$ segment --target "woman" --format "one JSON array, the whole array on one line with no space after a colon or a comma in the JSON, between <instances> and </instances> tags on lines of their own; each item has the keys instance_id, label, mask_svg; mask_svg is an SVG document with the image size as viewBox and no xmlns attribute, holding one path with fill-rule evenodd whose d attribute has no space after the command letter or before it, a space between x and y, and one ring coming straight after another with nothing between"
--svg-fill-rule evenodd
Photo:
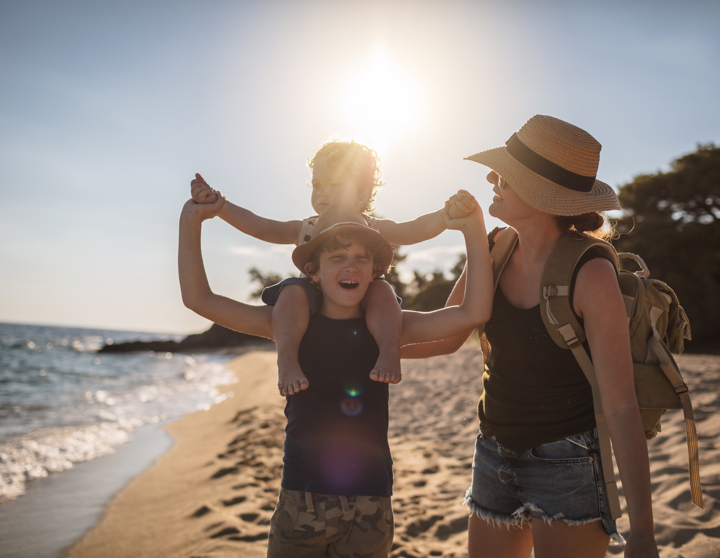
<instances>
[{"instance_id":1,"label":"woman","mask_svg":"<svg viewBox=\"0 0 720 558\"><path fill-rule=\"evenodd\" d=\"M468 544L470 557L527 558L534 546L535 558L604 557L611 538L622 542L610 513L602 479L600 460L590 386L570 351L557 347L547 332L539 312L541 275L556 241L570 228L591 233L600 230L605 219L597 212L621 208L611 187L595 179L601 146L590 134L574 126L550 116L534 116L502 147L467 157L492 169L487 177L495 194L488 213L518 230L518 242L500 277L493 302L492 317L484 329L492 348L483 378L484 390L478 408L481 431L476 443L472 485L465 498L471 512ZM570 292L573 309L584 326L598 381L602 403L625 493L631 527L625 557L658 557L654 535L647 447L634 390L630 344L624 305L613 264L597 252L580 263ZM466 340L469 333L440 342L404 348L404 357L417 358L453 352ZM465 279L462 275L447 303L452 306L462 300ZM496 230L489 234L491 245L504 233Z\"/></svg>"}]
</instances>

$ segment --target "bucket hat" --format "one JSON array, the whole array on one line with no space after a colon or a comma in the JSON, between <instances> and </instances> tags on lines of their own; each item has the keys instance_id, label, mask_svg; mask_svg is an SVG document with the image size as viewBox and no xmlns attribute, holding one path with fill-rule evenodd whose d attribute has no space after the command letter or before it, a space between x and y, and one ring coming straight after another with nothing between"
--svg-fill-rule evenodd
<instances>
[{"instance_id":1,"label":"bucket hat","mask_svg":"<svg viewBox=\"0 0 720 558\"><path fill-rule=\"evenodd\" d=\"M552 116L536 115L529 119L502 147L480 152L465 158L483 164L501 175L524 201L538 210L555 215L570 216L586 213L621 209L616 193L610 186L596 178L598 168L601 145L594 137L580 128Z\"/></svg>"},{"instance_id":2,"label":"bucket hat","mask_svg":"<svg viewBox=\"0 0 720 558\"><path fill-rule=\"evenodd\" d=\"M322 242L337 233L344 231L357 231L374 245L374 269L385 272L392 262L393 256L393 248L385 238L376 230L368 226L360 213L337 206L330 206L318 218L314 226L312 240L295 248L292 254L292 261L301 272L305 273L305 266L309 262L314 251Z\"/></svg>"}]
</instances>

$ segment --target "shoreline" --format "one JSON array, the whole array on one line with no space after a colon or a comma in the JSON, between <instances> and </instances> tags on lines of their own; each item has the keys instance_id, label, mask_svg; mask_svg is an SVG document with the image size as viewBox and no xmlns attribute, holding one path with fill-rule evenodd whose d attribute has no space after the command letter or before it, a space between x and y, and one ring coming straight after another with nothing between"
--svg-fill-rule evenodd
<instances>
[{"instance_id":1,"label":"shoreline","mask_svg":"<svg viewBox=\"0 0 720 558\"><path fill-rule=\"evenodd\" d=\"M228 366L236 374L237 382L224 386L221 392L233 395L208 409L187 415L164 426L175 443L150 468L134 478L107 504L102 519L65 553L68 558L101 556L105 558L136 556L171 557L193 554L213 554L222 549L222 538L203 535L199 542L195 530L186 529L186 523L194 519L207 521L208 516L213 516L214 533L226 531L225 523L232 520L242 501L226 496L233 491L226 481L234 482L229 473L213 462L226 451L227 437L232 438L238 414L258 406L273 406L280 421L285 400L277 395L275 368L276 356L274 352L259 351L245 354L231 361ZM206 500L218 501L218 510L201 504ZM213 479L226 480L219 485L206 482ZM266 525L255 536L266 534ZM123 538L117 533L133 533ZM257 554L244 554L250 558Z\"/></svg>"},{"instance_id":2,"label":"shoreline","mask_svg":"<svg viewBox=\"0 0 720 558\"><path fill-rule=\"evenodd\" d=\"M66 549L77 542L83 535L100 521L105 507L126 484L152 466L155 461L172 446L172 440L161 424L143 425L132 433L132 440L116 448L113 453L85 462L75 464L73 468L28 483L25 493L17 498L0 504L0 536L3 558L26 558L30 556L41 556L45 558L60 558Z\"/></svg>"},{"instance_id":3,"label":"shoreline","mask_svg":"<svg viewBox=\"0 0 720 558\"><path fill-rule=\"evenodd\" d=\"M126 485L108 504L100 522L83 536L65 555L69 558L149 556L158 557L228 556L265 557L268 527L279 491L284 433L284 399L276 395L275 353L247 353L229 363L239 381L227 387L235 395L208 410L186 416L165 426L176 443L149 468ZM394 461L395 482L393 501L396 533L391 558L424 558L428 556L467 558L467 512L460 502L469 483L476 428L475 409L482 385L478 348L468 345L453 355L404 362L404 379L391 389L390 443ZM649 442L656 537L661 558L717 558L720 549L720 357L707 355L684 355L677 358L693 398L699 438L701 470L705 507L702 511L691 504L682 411L666 413L661 434ZM627 538L629 528L625 503L621 497L624 515L618 522L619 531ZM621 556L624 547L610 547L607 556Z\"/></svg>"}]
</instances>

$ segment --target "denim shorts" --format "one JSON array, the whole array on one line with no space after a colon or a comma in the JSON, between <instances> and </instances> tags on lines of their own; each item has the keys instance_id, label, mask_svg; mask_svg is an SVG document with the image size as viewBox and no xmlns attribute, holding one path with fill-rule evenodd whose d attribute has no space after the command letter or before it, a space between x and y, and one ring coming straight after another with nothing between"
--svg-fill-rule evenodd
<instances>
[{"instance_id":1,"label":"denim shorts","mask_svg":"<svg viewBox=\"0 0 720 558\"><path fill-rule=\"evenodd\" d=\"M492 523L510 526L520 526L537 518L549 522L560 520L571 526L601 520L604 531L610 536L612 544L624 543L623 537L617 532L616 522L612 519L605 490L599 450L599 443L596 431L591 431L541 445L522 451L512 451L499 444L494 437L478 436L474 455L472 485L466 494L465 501L471 512Z\"/></svg>"},{"instance_id":2,"label":"denim shorts","mask_svg":"<svg viewBox=\"0 0 720 558\"><path fill-rule=\"evenodd\" d=\"M319 309L322 303L322 292L316 283L305 277L291 277L271 286L267 287L262 291L261 300L267 305L275 305L284 286L292 284L297 284L303 287L307 296L311 315L315 314ZM396 295L399 306L402 302L402 299ZM381 276L374 279L375 281L384 280Z\"/></svg>"}]
</instances>

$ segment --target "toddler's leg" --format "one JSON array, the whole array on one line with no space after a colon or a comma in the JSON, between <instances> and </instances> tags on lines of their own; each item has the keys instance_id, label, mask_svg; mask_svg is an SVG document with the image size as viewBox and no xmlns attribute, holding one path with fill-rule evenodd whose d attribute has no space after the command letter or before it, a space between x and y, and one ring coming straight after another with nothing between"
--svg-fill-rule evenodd
<instances>
[{"instance_id":1,"label":"toddler's leg","mask_svg":"<svg viewBox=\"0 0 720 558\"><path fill-rule=\"evenodd\" d=\"M367 325L379 348L379 357L370 375L372 380L388 383L398 383L401 379L400 348L400 339L402 327L402 312L393 289L386 281L372 281L364 298Z\"/></svg>"},{"instance_id":2,"label":"toddler's leg","mask_svg":"<svg viewBox=\"0 0 720 558\"><path fill-rule=\"evenodd\" d=\"M292 395L308 388L309 383L300 366L298 360L300 344L309 324L310 312L306 291L300 285L291 284L283 287L273 308L271 322L278 354L278 388L281 396Z\"/></svg>"}]
</instances>

